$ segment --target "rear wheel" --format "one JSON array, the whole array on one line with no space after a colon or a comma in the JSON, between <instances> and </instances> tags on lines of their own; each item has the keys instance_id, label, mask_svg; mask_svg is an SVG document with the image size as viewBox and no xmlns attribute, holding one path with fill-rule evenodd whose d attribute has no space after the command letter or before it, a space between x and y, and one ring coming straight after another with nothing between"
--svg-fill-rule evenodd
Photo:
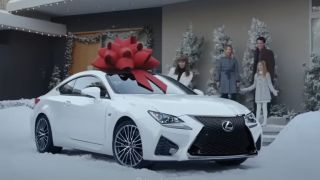
<instances>
[{"instance_id":1,"label":"rear wheel","mask_svg":"<svg viewBox=\"0 0 320 180\"><path fill-rule=\"evenodd\" d=\"M246 158L242 158L240 159L223 160L220 160L216 161L216 163L224 166L237 166L241 164L248 159Z\"/></svg>"},{"instance_id":2,"label":"rear wheel","mask_svg":"<svg viewBox=\"0 0 320 180\"><path fill-rule=\"evenodd\" d=\"M41 116L37 119L35 127L35 141L38 152L42 153L46 152L57 153L61 152L62 148L63 147L57 147L53 146L52 134L50 125L48 120L46 116Z\"/></svg>"},{"instance_id":3,"label":"rear wheel","mask_svg":"<svg viewBox=\"0 0 320 180\"><path fill-rule=\"evenodd\" d=\"M118 163L122 165L131 167L135 168L139 168L146 167L146 163L143 159L143 153L141 136L137 126L131 121L124 121L118 126L116 128L113 140L113 150L114 156Z\"/></svg>"}]
</instances>

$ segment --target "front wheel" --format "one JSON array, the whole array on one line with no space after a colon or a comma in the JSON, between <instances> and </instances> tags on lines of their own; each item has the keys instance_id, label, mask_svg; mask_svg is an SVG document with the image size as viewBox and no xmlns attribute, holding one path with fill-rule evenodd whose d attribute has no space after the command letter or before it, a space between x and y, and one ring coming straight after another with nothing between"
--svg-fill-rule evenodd
<instances>
[{"instance_id":1,"label":"front wheel","mask_svg":"<svg viewBox=\"0 0 320 180\"><path fill-rule=\"evenodd\" d=\"M248 159L246 158L241 158L239 159L224 160L220 160L216 161L216 163L224 166L237 166L241 164Z\"/></svg>"},{"instance_id":2,"label":"front wheel","mask_svg":"<svg viewBox=\"0 0 320 180\"><path fill-rule=\"evenodd\" d=\"M35 127L35 141L38 152L42 153L46 152L57 153L61 152L62 148L53 146L52 134L50 125L48 120L47 117L43 116L42 116L37 119Z\"/></svg>"},{"instance_id":3,"label":"front wheel","mask_svg":"<svg viewBox=\"0 0 320 180\"><path fill-rule=\"evenodd\" d=\"M140 168L145 167L146 163L143 159L143 155L142 142L140 134L137 126L131 121L127 121L123 122L118 126L116 128L113 140L113 150L114 156L118 163L122 165L131 167L136 168Z\"/></svg>"}]
</instances>

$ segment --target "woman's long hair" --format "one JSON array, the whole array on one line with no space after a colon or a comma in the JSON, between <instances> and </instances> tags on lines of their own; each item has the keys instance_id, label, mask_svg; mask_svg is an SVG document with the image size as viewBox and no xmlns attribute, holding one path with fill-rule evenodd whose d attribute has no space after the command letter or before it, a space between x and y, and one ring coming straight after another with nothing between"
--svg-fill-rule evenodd
<instances>
[{"instance_id":1,"label":"woman's long hair","mask_svg":"<svg viewBox=\"0 0 320 180\"><path fill-rule=\"evenodd\" d=\"M262 72L262 73L264 77L265 77L268 72L266 65L266 62L263 60L262 60L258 62L257 65L257 69L256 73L258 74L259 72L259 70L258 67L260 63L263 67Z\"/></svg>"},{"instance_id":2,"label":"woman's long hair","mask_svg":"<svg viewBox=\"0 0 320 180\"><path fill-rule=\"evenodd\" d=\"M225 57L226 55L227 57L226 51L229 47L231 50L231 58L234 58L234 50L232 45L226 45L224 48L223 52Z\"/></svg>"},{"instance_id":3,"label":"woman's long hair","mask_svg":"<svg viewBox=\"0 0 320 180\"><path fill-rule=\"evenodd\" d=\"M188 76L190 75L190 70L189 61L187 56L182 56L178 58L176 62L176 65L175 72L174 72L176 75L179 74L179 70L183 70L179 67L179 62L183 61L184 63L185 61L185 67L184 69L187 77Z\"/></svg>"}]
</instances>

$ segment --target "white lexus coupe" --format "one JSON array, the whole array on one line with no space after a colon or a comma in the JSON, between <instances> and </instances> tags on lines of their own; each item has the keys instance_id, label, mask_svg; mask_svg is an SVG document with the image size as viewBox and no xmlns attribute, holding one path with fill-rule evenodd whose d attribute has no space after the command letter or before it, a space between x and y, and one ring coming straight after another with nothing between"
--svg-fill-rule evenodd
<instances>
[{"instance_id":1,"label":"white lexus coupe","mask_svg":"<svg viewBox=\"0 0 320 180\"><path fill-rule=\"evenodd\" d=\"M36 99L31 121L31 127L37 150L41 153L47 152L58 153L64 148L71 148L114 156L117 162L123 165L137 168L144 167L151 162L164 161L189 161L194 160L213 161L225 165L239 165L248 158L256 156L261 147L262 129L252 112L240 104L230 100L207 96L199 95L171 78L160 75L154 75L167 85L167 94L163 93L156 85L152 84L153 92L139 86L131 74L125 73L107 73L100 71L93 70L83 72L73 75L62 82L48 93Z\"/></svg>"}]
</instances>

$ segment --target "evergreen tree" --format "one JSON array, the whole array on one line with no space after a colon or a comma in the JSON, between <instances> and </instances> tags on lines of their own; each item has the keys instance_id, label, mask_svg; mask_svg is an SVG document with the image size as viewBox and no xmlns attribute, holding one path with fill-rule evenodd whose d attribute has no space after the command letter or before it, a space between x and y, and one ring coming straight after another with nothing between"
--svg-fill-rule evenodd
<instances>
[{"instance_id":1,"label":"evergreen tree","mask_svg":"<svg viewBox=\"0 0 320 180\"><path fill-rule=\"evenodd\" d=\"M61 72L59 68L60 67L54 66L52 74L48 88L51 90L53 88L58 84L61 82Z\"/></svg>"},{"instance_id":2,"label":"evergreen tree","mask_svg":"<svg viewBox=\"0 0 320 180\"><path fill-rule=\"evenodd\" d=\"M268 48L271 42L272 42L270 34L268 30L267 29L267 25L263 22L253 17L250 29L248 32L249 38L247 42L247 47L245 52L244 53L243 59L241 64L242 68L241 78L242 86L247 87L248 87L252 84L253 74L254 56L254 52L256 49L256 39L259 37L264 37L266 40L266 47ZM249 109L253 110L254 104L254 93L252 92L247 94L246 95L243 104L247 106Z\"/></svg>"},{"instance_id":3,"label":"evergreen tree","mask_svg":"<svg viewBox=\"0 0 320 180\"><path fill-rule=\"evenodd\" d=\"M183 39L179 48L177 49L175 59L174 57L173 67L175 67L177 63L177 59L182 56L184 56L188 57L190 68L194 75L198 75L199 73L197 69L196 68L197 63L199 63L200 59L201 52L200 50L203 43L204 39L203 37L199 38L193 33L193 27L191 23L190 24L185 33L183 33Z\"/></svg>"},{"instance_id":4,"label":"evergreen tree","mask_svg":"<svg viewBox=\"0 0 320 180\"><path fill-rule=\"evenodd\" d=\"M217 60L221 58L224 54L224 50L227 45L232 45L232 41L230 37L225 32L225 27L224 25L213 30L213 39L214 47L212 55L212 62L213 66L210 70L210 77L207 83L208 87L208 88L206 92L207 95L218 95L218 89L216 84L214 80L215 79L215 75Z\"/></svg>"},{"instance_id":5,"label":"evergreen tree","mask_svg":"<svg viewBox=\"0 0 320 180\"><path fill-rule=\"evenodd\" d=\"M305 93L304 91L305 97L305 109L308 111L315 111L320 110L320 56L318 55L312 54L311 59L312 57L312 62L310 67L306 70L305 81L304 88L305 86Z\"/></svg>"}]
</instances>

